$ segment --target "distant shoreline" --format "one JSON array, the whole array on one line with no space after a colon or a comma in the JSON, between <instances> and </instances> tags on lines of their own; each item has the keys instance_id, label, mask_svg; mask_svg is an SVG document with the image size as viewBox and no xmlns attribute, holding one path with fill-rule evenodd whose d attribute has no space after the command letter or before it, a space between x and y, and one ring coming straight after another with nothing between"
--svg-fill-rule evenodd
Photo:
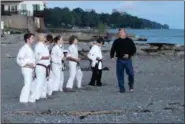
<instances>
[{"instance_id":1,"label":"distant shoreline","mask_svg":"<svg viewBox=\"0 0 185 124\"><path fill-rule=\"evenodd\" d=\"M147 43L152 42L160 42L169 43L173 43L181 45L184 45L184 29L130 29L126 28L127 33L132 35L135 36L137 37L135 38L141 37L148 38ZM118 30L119 29L106 29L106 31L104 31L104 33L99 33L97 29L72 29L54 28L50 28L49 30L41 31L43 33L50 33L54 35L60 34L63 35L64 39L68 39L70 35L77 35L81 41L92 41L92 37L95 36L102 36L106 35L106 33L110 33L116 34ZM10 34L19 34L26 33L26 31L18 29L13 29L9 30L10 29L6 30L5 36L7 34L9 34L9 33L6 32L8 31L12 32ZM15 33L12 33L13 32Z\"/></svg>"}]
</instances>

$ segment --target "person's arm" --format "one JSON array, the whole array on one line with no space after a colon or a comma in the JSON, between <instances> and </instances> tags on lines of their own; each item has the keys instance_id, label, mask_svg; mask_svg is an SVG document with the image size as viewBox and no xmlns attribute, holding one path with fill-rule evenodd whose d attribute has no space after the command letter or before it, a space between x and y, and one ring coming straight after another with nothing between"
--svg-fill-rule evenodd
<instances>
[{"instance_id":1,"label":"person's arm","mask_svg":"<svg viewBox=\"0 0 185 124\"><path fill-rule=\"evenodd\" d=\"M50 58L50 56L43 56L42 55L41 60L49 60Z\"/></svg>"},{"instance_id":2,"label":"person's arm","mask_svg":"<svg viewBox=\"0 0 185 124\"><path fill-rule=\"evenodd\" d=\"M114 58L115 52L115 46L116 40L115 40L112 45L110 53L110 57L111 59Z\"/></svg>"},{"instance_id":3,"label":"person's arm","mask_svg":"<svg viewBox=\"0 0 185 124\"><path fill-rule=\"evenodd\" d=\"M23 48L19 50L16 60L18 65L22 67L28 67L33 68L34 66L34 64L30 63L29 64L29 59L26 59L25 56L25 52L26 54L25 48L24 50Z\"/></svg>"},{"instance_id":4,"label":"person's arm","mask_svg":"<svg viewBox=\"0 0 185 124\"><path fill-rule=\"evenodd\" d=\"M50 54L47 56L43 56L42 55L41 60L50 60L51 57ZM49 53L49 49L47 47L47 49Z\"/></svg>"},{"instance_id":5,"label":"person's arm","mask_svg":"<svg viewBox=\"0 0 185 124\"><path fill-rule=\"evenodd\" d=\"M18 65L22 67L24 67L28 62L28 60L24 58L25 56L25 52L27 52L23 50L25 49L21 48L18 53L16 60Z\"/></svg>"},{"instance_id":6,"label":"person's arm","mask_svg":"<svg viewBox=\"0 0 185 124\"><path fill-rule=\"evenodd\" d=\"M78 59L77 58L73 58L71 54L73 53L72 49L70 48L69 47L66 59L71 61L78 62Z\"/></svg>"},{"instance_id":7,"label":"person's arm","mask_svg":"<svg viewBox=\"0 0 185 124\"><path fill-rule=\"evenodd\" d=\"M52 51L51 52L51 58L52 62L59 64L61 63L62 58L59 53L59 49L58 51L57 48L53 47Z\"/></svg>"},{"instance_id":8,"label":"person's arm","mask_svg":"<svg viewBox=\"0 0 185 124\"><path fill-rule=\"evenodd\" d=\"M130 52L131 56L135 56L134 55L136 52L136 46L132 39L130 39L131 41L131 54Z\"/></svg>"},{"instance_id":9,"label":"person's arm","mask_svg":"<svg viewBox=\"0 0 185 124\"><path fill-rule=\"evenodd\" d=\"M35 56L37 61L40 60L49 60L50 58L50 56L43 56L42 53L43 50L42 47L38 46L36 46L34 50Z\"/></svg>"},{"instance_id":10,"label":"person's arm","mask_svg":"<svg viewBox=\"0 0 185 124\"><path fill-rule=\"evenodd\" d=\"M63 60L65 60L65 55L64 57L63 48L61 52L59 55L59 57Z\"/></svg>"},{"instance_id":11,"label":"person's arm","mask_svg":"<svg viewBox=\"0 0 185 124\"><path fill-rule=\"evenodd\" d=\"M96 50L97 49L93 46L89 52L87 56L88 56L88 57L91 61L95 61L96 60L96 56L94 55Z\"/></svg>"},{"instance_id":12,"label":"person's arm","mask_svg":"<svg viewBox=\"0 0 185 124\"><path fill-rule=\"evenodd\" d=\"M67 59L68 60L76 62L78 62L78 59L68 56Z\"/></svg>"}]
</instances>

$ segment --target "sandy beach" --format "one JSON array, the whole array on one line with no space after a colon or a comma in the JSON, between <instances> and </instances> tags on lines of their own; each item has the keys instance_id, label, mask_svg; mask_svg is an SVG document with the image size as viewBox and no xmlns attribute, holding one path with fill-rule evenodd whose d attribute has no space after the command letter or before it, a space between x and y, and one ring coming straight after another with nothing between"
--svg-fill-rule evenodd
<instances>
[{"instance_id":1,"label":"sandy beach","mask_svg":"<svg viewBox=\"0 0 185 124\"><path fill-rule=\"evenodd\" d=\"M152 55L137 55L133 57L133 63L135 71L135 91L129 94L126 80L125 85L128 91L124 94L119 94L118 89L116 75L116 67L115 61L111 61L109 58L109 52L104 53L104 66L109 67L110 71L104 71L102 79L103 85L102 87L92 87L88 86L91 74L91 71L83 71L84 76L83 79L83 89L72 93L56 93L47 99L42 99L35 103L22 104L18 102L21 89L23 85L23 80L20 68L16 63L16 57L18 50L24 42L20 36L10 36L7 38L2 38L3 43L10 42L9 44L1 44L1 108L2 122L19 123L24 123L28 122L33 123L77 123L81 122L85 123L89 122L94 123L106 122L119 123L168 123L184 123L184 57L168 55L164 56ZM81 63L81 67L84 68L88 67L88 61L84 60ZM66 83L69 73L67 69L64 74ZM78 46L81 47L87 47L88 49L86 42ZM110 48L110 45L106 47ZM67 48L66 44L65 48Z\"/></svg>"}]
</instances>

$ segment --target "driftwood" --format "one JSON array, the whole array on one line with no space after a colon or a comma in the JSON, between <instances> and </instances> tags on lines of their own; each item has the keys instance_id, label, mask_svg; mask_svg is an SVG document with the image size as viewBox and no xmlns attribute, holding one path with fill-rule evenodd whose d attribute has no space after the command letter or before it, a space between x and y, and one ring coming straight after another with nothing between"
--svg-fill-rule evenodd
<instances>
[{"instance_id":1,"label":"driftwood","mask_svg":"<svg viewBox=\"0 0 185 124\"><path fill-rule=\"evenodd\" d=\"M179 47L177 47L174 49L176 53L177 52L184 51L184 45L183 45Z\"/></svg>"},{"instance_id":2,"label":"driftwood","mask_svg":"<svg viewBox=\"0 0 185 124\"><path fill-rule=\"evenodd\" d=\"M158 49L148 48L145 48L141 49L141 50L148 53L153 52L158 52L159 50Z\"/></svg>"},{"instance_id":3,"label":"driftwood","mask_svg":"<svg viewBox=\"0 0 185 124\"><path fill-rule=\"evenodd\" d=\"M147 38L138 38L134 41L147 41Z\"/></svg>"},{"instance_id":4,"label":"driftwood","mask_svg":"<svg viewBox=\"0 0 185 124\"><path fill-rule=\"evenodd\" d=\"M151 46L149 47L157 47L158 50L161 50L166 47L169 47L169 49L174 49L172 48L176 45L172 43L147 43Z\"/></svg>"}]
</instances>

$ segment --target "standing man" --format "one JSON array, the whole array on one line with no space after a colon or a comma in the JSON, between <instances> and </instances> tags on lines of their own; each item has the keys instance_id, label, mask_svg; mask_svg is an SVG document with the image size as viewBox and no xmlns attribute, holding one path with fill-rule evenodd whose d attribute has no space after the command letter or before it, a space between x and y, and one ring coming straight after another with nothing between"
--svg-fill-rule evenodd
<instances>
[{"instance_id":1,"label":"standing man","mask_svg":"<svg viewBox=\"0 0 185 124\"><path fill-rule=\"evenodd\" d=\"M29 100L30 98L31 87L33 80L33 74L35 66L35 56L33 51L31 47L31 45L32 45L34 41L34 37L33 34L29 33L24 35L25 44L21 47L19 51L16 59L19 66L21 66L21 69L24 80L24 85L21 92L20 96L20 100L19 100L21 103L34 102Z\"/></svg>"},{"instance_id":2,"label":"standing man","mask_svg":"<svg viewBox=\"0 0 185 124\"><path fill-rule=\"evenodd\" d=\"M124 29L119 29L119 38L115 40L112 46L110 54L110 58L113 59L116 52L117 61L116 66L116 70L118 82L120 90L120 93L124 93L125 92L124 79L124 70L126 70L126 74L127 72L129 82L128 83L129 87L129 91L132 92L134 91L134 71L133 69L131 57L136 53L136 47L133 41L129 38L127 38L126 33Z\"/></svg>"}]
</instances>

